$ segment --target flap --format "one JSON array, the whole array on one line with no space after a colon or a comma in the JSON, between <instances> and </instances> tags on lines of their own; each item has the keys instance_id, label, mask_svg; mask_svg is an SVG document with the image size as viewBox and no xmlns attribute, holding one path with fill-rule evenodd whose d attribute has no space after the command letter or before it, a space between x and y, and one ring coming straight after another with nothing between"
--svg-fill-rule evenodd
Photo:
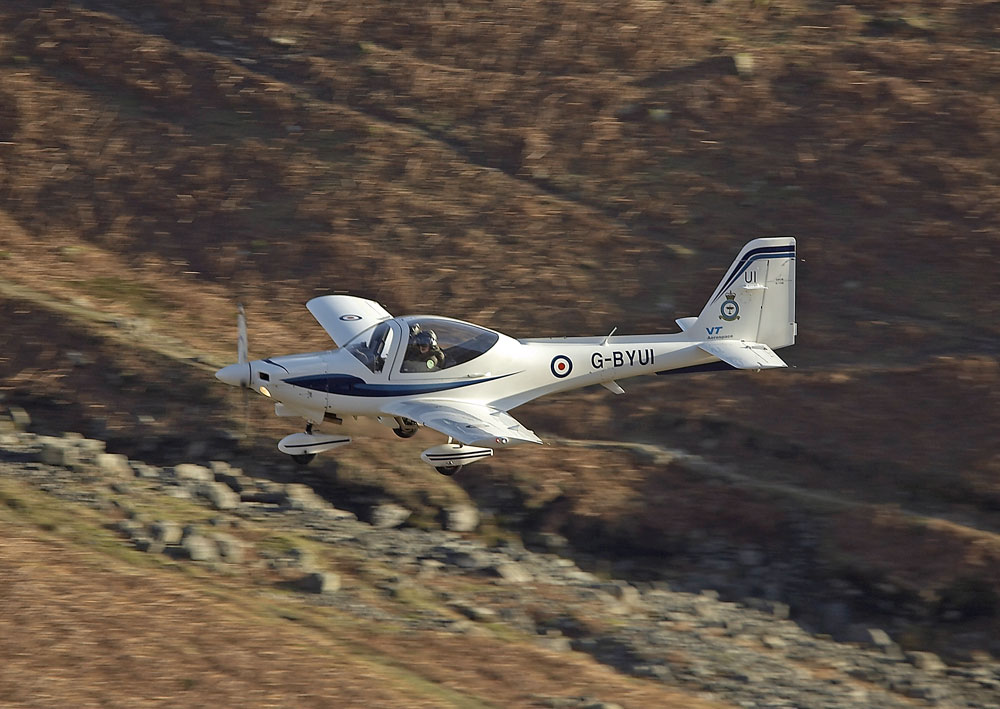
<instances>
[{"instance_id":1,"label":"flap","mask_svg":"<svg viewBox=\"0 0 1000 709\"><path fill-rule=\"evenodd\" d=\"M468 402L423 399L398 402L389 405L382 409L384 413L411 419L422 425L438 431L466 445L493 447L527 442L543 443L536 435L507 413L485 405Z\"/></svg>"},{"instance_id":2,"label":"flap","mask_svg":"<svg viewBox=\"0 0 1000 709\"><path fill-rule=\"evenodd\" d=\"M699 346L702 350L739 369L758 369L788 367L769 346L761 343L730 340L716 340L700 343Z\"/></svg>"},{"instance_id":3,"label":"flap","mask_svg":"<svg viewBox=\"0 0 1000 709\"><path fill-rule=\"evenodd\" d=\"M311 299L306 305L309 311L338 346L343 346L357 335L383 320L391 319L391 315L377 302L354 296L344 295L327 295Z\"/></svg>"}]
</instances>

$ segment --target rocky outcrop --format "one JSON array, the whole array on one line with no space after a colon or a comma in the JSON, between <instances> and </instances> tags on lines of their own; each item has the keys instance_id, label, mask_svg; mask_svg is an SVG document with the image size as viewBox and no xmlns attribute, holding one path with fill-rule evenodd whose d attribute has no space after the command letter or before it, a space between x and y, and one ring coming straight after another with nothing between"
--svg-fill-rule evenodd
<instances>
[{"instance_id":1,"label":"rocky outcrop","mask_svg":"<svg viewBox=\"0 0 1000 709\"><path fill-rule=\"evenodd\" d=\"M967 706L1000 707L1000 664L986 660L949 666L933 653L905 651L884 628L854 623L844 643L795 622L786 603L756 596L730 603L711 590L686 592L668 583L601 578L552 551L533 551L512 540L489 544L463 532L405 527L406 508L374 509L370 522L361 522L303 486L255 478L224 462L159 468L130 460L131 479L123 480L120 466L97 465L104 446L80 438L50 439L17 432L0 433L0 474L18 477L59 498L104 511L125 545L211 569L269 568L283 574L285 587L309 602L325 604L362 617L456 633L482 633L499 624L555 652L584 652L622 672L693 690L723 702L744 706L859 707ZM267 548L246 536L247 524L258 530L297 531L310 547ZM379 570L373 579L350 578L321 560L325 548L349 553L359 566ZM191 519L149 518L149 511L182 491L200 513ZM733 554L733 564L752 570L768 562L761 550L748 547ZM467 510L448 519L452 528L467 529L477 517ZM385 602L371 603L371 593L383 595ZM61 457L51 451L74 451Z\"/></svg>"}]
</instances>

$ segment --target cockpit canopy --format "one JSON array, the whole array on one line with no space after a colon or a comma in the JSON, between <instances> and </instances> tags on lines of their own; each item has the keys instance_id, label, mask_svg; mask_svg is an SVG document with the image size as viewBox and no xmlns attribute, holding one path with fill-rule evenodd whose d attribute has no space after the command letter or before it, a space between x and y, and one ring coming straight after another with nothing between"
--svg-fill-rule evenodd
<instances>
[{"instance_id":1,"label":"cockpit canopy","mask_svg":"<svg viewBox=\"0 0 1000 709\"><path fill-rule=\"evenodd\" d=\"M397 371L403 373L427 373L451 368L468 362L490 350L500 340L497 333L466 322L431 316L408 316L389 321L384 321L361 333L346 345L346 349L373 372L382 372L386 366L395 366Z\"/></svg>"}]
</instances>

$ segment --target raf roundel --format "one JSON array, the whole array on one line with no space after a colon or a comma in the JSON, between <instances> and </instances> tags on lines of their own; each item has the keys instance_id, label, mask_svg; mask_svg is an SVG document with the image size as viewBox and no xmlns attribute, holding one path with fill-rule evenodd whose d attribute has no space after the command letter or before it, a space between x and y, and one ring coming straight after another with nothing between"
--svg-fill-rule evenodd
<instances>
[{"instance_id":1,"label":"raf roundel","mask_svg":"<svg viewBox=\"0 0 1000 709\"><path fill-rule=\"evenodd\" d=\"M563 355L557 355L551 362L550 368L553 375L558 378L564 378L570 374L573 368L572 361L567 357Z\"/></svg>"},{"instance_id":2,"label":"raf roundel","mask_svg":"<svg viewBox=\"0 0 1000 709\"><path fill-rule=\"evenodd\" d=\"M339 317L340 321L345 321L352 322L362 320L362 316L354 314L346 314Z\"/></svg>"}]
</instances>

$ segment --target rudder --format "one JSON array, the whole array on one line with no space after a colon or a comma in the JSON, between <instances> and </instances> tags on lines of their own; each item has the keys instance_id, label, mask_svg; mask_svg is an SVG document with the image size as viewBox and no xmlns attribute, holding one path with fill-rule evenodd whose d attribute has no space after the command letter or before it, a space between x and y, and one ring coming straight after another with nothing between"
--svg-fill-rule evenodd
<instances>
[{"instance_id":1,"label":"rudder","mask_svg":"<svg viewBox=\"0 0 1000 709\"><path fill-rule=\"evenodd\" d=\"M796 242L794 237L766 237L752 240L744 246L698 317L695 331L708 340L732 339L763 343L774 349L794 345L797 328L795 321L795 274Z\"/></svg>"}]
</instances>

